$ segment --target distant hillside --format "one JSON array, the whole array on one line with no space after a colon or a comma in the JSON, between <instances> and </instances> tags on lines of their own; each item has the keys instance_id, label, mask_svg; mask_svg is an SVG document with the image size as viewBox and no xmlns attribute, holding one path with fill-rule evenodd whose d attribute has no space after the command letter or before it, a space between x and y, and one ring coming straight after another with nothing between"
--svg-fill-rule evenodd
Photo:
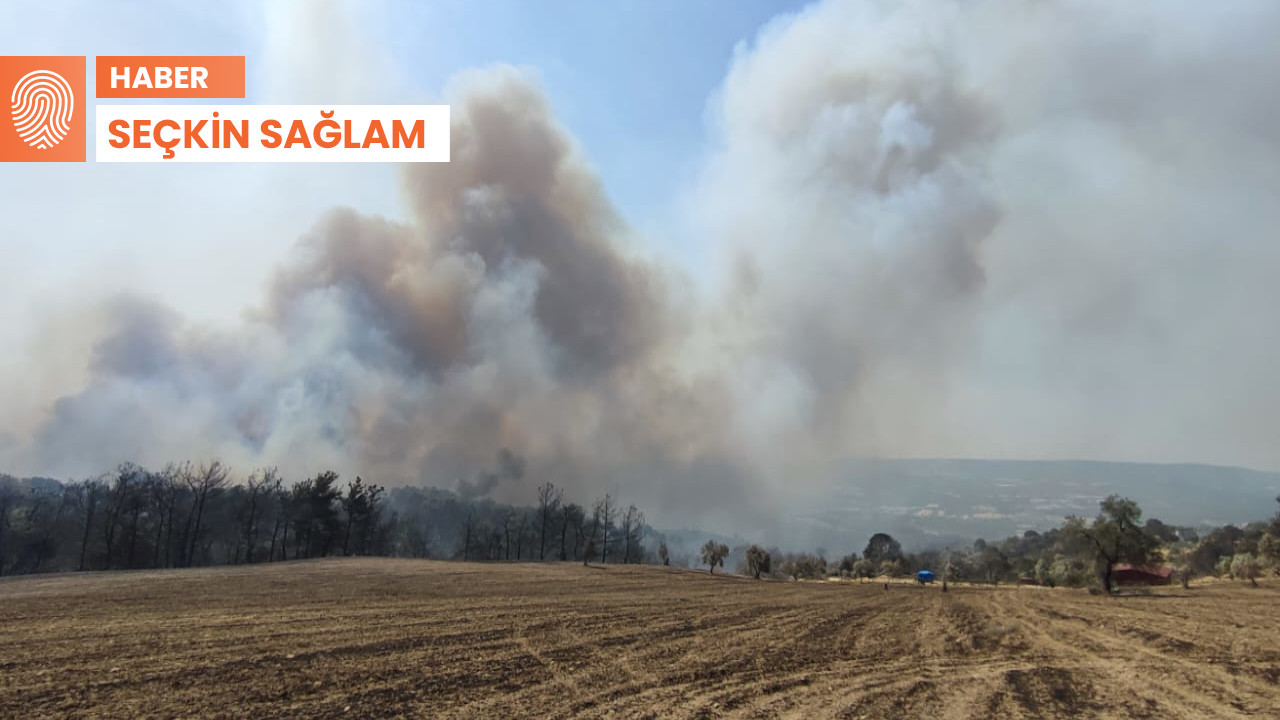
<instances>
[{"instance_id":1,"label":"distant hillside","mask_svg":"<svg viewBox=\"0 0 1280 720\"><path fill-rule=\"evenodd\" d=\"M28 492L32 490L37 490L47 492L54 492L60 489L63 485L57 480L45 477L32 477L20 478L0 472L0 487L8 487L21 492Z\"/></svg>"},{"instance_id":2,"label":"distant hillside","mask_svg":"<svg viewBox=\"0 0 1280 720\"><path fill-rule=\"evenodd\" d=\"M661 539L667 541L674 565L697 564L698 549L709 538L736 548L752 541L795 551L825 548L831 558L862 549L872 532L886 531L914 550L970 542L976 538L998 539L1029 530L1043 531L1060 525L1068 514L1095 515L1101 498L1113 493L1137 499L1145 514L1179 526L1216 526L1266 520L1277 511L1275 499L1280 493L1280 474L1233 467L1187 464L1172 465L1086 461L1022 461L966 459L849 460L831 483L795 490L788 505L769 509L776 522L725 528L727 534L698 529L699 517L684 517L681 529L651 529L648 535L651 553ZM455 547L460 525L468 507L480 508L481 518L503 508L486 499L471 503L458 500L453 492L441 489L400 487L393 490L387 499L402 518L418 517L440 553ZM19 478L0 474L0 489L23 492L57 490L59 482L45 477Z\"/></svg>"},{"instance_id":3,"label":"distant hillside","mask_svg":"<svg viewBox=\"0 0 1280 720\"><path fill-rule=\"evenodd\" d=\"M862 460L848 462L836 482L794 509L794 521L807 530L809 543L860 550L868 532L884 529L914 546L944 544L962 539L1002 537L1030 529L1042 530L1059 525L1067 514L1095 515L1098 501L1112 492L1137 499L1145 514L1178 525L1216 525L1263 520L1275 513L1275 497L1280 494L1280 474L1233 467L1186 464L1173 465L1085 461L1027 461L948 459L921 460Z\"/></svg>"}]
</instances>

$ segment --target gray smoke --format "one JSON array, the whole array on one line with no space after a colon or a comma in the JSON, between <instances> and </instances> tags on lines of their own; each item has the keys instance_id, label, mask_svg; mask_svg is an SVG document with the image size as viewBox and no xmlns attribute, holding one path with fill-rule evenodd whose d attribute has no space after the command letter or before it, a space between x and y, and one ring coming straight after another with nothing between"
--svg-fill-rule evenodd
<instances>
[{"instance_id":1,"label":"gray smoke","mask_svg":"<svg viewBox=\"0 0 1280 720\"><path fill-rule=\"evenodd\" d=\"M558 483L581 496L626 484L634 496L679 500L703 494L701 465L731 465L731 454L717 442L718 394L711 385L705 393L677 362L690 322L673 312L675 274L627 252L628 231L528 74L508 67L461 76L453 98L452 163L408 167L403 184L416 221L405 225L339 208L300 241L293 258L276 273L265 299L240 327L219 330L190 325L153 299L122 297L109 305L103 335L93 350L86 389L58 400L35 438L41 465L84 474L126 457L154 463L166 457L215 455L243 468L270 460L294 476L327 466L386 484L429 483L453 487L468 497L525 492L512 482L527 474Z\"/></svg>"},{"instance_id":2,"label":"gray smoke","mask_svg":"<svg viewBox=\"0 0 1280 720\"><path fill-rule=\"evenodd\" d=\"M1194 460L1276 467L1280 453L1262 438L1280 386L1263 367L1280 359L1280 337L1258 317L1280 294L1264 277L1280 258L1280 247L1267 239L1280 208L1266 199L1279 188L1280 101L1272 89L1280 67L1280 48L1265 38L1280 16L1274 3L1027 3L993 2L827 2L774 24L738 53L713 108L719 142L692 205L720 249L723 332L735 353L734 398L760 465L778 457L777 444L804 451L780 454L784 463L834 454L1089 457L1141 460Z\"/></svg>"},{"instance_id":3,"label":"gray smoke","mask_svg":"<svg viewBox=\"0 0 1280 720\"><path fill-rule=\"evenodd\" d=\"M455 490L461 499L470 500L487 496L502 482L511 481L517 481L523 477L524 471L524 460L505 448L499 451L496 461L496 468L479 473L474 479L469 480L463 479L458 481Z\"/></svg>"},{"instance_id":4,"label":"gray smoke","mask_svg":"<svg viewBox=\"0 0 1280 720\"><path fill-rule=\"evenodd\" d=\"M453 84L453 162L404 170L408 224L337 209L302 240L248 320L235 328L193 326L154 299L121 298L108 305L83 390L56 400L28 442L0 446L16 467L47 473L87 474L127 459L148 463L216 455L241 468L268 462L298 476L326 466L385 484L429 482L472 495L527 500L532 486L550 479L581 497L619 489L667 517L762 518L785 496L823 488L840 460L853 455L1079 456L1280 466L1274 431L1280 336L1263 314L1280 302L1280 246L1269 239L1280 218L1280 102L1274 92L1280 48L1269 36L1280 17L1276 4L955 2L825 2L775 22L737 52L711 106L713 145L699 181L682 202L716 262L692 279L635 252L632 234L530 76L511 67L468 73Z\"/></svg>"}]
</instances>

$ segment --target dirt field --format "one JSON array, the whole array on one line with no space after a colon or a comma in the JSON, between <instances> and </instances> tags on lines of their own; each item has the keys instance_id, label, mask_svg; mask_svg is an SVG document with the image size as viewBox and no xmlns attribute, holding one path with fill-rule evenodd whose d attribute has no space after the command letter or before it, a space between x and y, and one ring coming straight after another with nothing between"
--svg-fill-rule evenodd
<instances>
[{"instance_id":1,"label":"dirt field","mask_svg":"<svg viewBox=\"0 0 1280 720\"><path fill-rule=\"evenodd\" d=\"M1023 588L922 588L906 585L765 582L654 568L457 564L386 560L349 560L205 570L71 575L0 580L0 717L238 718L331 717L1037 718L1280 718L1280 588L1215 585L1141 597L1103 598L1076 591Z\"/></svg>"}]
</instances>

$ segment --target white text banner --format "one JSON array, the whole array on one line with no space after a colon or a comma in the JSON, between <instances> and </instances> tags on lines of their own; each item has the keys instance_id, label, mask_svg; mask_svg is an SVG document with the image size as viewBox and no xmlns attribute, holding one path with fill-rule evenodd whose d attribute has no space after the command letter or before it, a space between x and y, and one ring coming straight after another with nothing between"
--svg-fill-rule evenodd
<instances>
[{"instance_id":1,"label":"white text banner","mask_svg":"<svg viewBox=\"0 0 1280 720\"><path fill-rule=\"evenodd\" d=\"M99 162L446 162L450 161L450 114L448 105L96 105L95 159Z\"/></svg>"}]
</instances>

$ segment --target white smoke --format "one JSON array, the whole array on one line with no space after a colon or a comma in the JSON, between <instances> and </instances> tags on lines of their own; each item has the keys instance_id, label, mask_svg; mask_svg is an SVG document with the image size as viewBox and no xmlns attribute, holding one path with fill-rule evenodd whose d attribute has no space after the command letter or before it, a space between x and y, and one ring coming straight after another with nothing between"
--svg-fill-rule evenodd
<instances>
[{"instance_id":1,"label":"white smoke","mask_svg":"<svg viewBox=\"0 0 1280 720\"><path fill-rule=\"evenodd\" d=\"M186 323L158 302L125 298L108 307L83 390L50 401L48 417L0 452L14 470L64 474L92 473L125 459L148 463L216 455L240 467L270 462L297 476L326 466L388 485L422 482L524 498L547 479L581 496L618 488L670 519L719 511L742 520L800 489L821 489L838 461L854 455L1087 456L1106 459L1194 460L1280 467L1272 411L1280 402L1280 336L1264 314L1280 300L1273 276L1280 249L1268 236L1278 220L1280 104L1273 90L1280 52L1266 30L1280 21L1280 5L1243 2L1224 7L1185 3L825 2L773 23L737 52L713 104L712 153L686 205L717 257L712 285L685 293L687 278L628 252L629 230L529 74L508 68L465 74L450 91L455 111L453 163L405 171L409 224L337 210L302 241L249 321L215 330ZM518 463L521 474L493 470L495 456Z\"/></svg>"},{"instance_id":2,"label":"white smoke","mask_svg":"<svg viewBox=\"0 0 1280 720\"><path fill-rule=\"evenodd\" d=\"M715 106L720 146L693 205L722 248L722 272L737 361L736 395L755 446L809 447L803 458L850 454L1056 457L1210 461L1276 467L1280 453L1262 438L1280 389L1263 367L1280 359L1280 339L1259 316L1280 294L1264 276L1280 257L1280 247L1265 238L1280 214L1266 199L1280 188L1276 166L1280 105L1274 93L1280 50L1265 38L1280 16L1275 4L1256 2L1213 7L1192 3L1022 3L992 2L827 2L777 22L737 54Z\"/></svg>"}]
</instances>

